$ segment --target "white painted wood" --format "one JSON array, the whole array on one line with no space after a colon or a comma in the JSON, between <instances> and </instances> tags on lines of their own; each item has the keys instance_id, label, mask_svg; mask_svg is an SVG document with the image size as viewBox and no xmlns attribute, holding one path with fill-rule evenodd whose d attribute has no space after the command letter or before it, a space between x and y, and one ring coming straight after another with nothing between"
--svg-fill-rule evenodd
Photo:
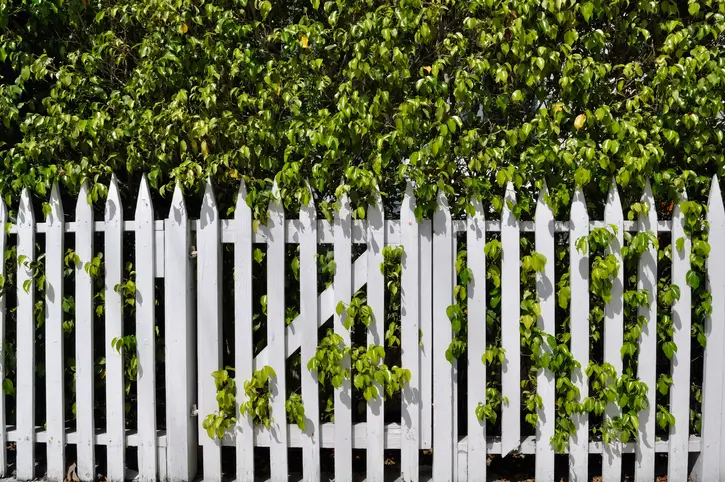
<instances>
[{"instance_id":1,"label":"white painted wood","mask_svg":"<svg viewBox=\"0 0 725 482\"><path fill-rule=\"evenodd\" d=\"M368 205L367 218L367 235L368 269L367 302L373 313L373 322L369 325L367 337L368 347L372 344L385 347L385 279L381 267L384 261L383 253L384 241L384 218L382 201L378 193L375 204ZM384 387L374 384L378 390L378 396L367 402L367 435L369 442L366 459L367 465L366 479L371 482L383 482L384 458Z\"/></svg>"},{"instance_id":2,"label":"white painted wood","mask_svg":"<svg viewBox=\"0 0 725 482\"><path fill-rule=\"evenodd\" d=\"M125 473L125 400L123 366L123 355L112 347L112 340L123 337L123 300L121 294L114 288L123 281L123 211L116 179L113 175L109 188L105 209L104 256L105 278L105 313L106 391L106 432L108 436L107 457L107 477L110 482L123 482Z\"/></svg>"},{"instance_id":3,"label":"white painted wood","mask_svg":"<svg viewBox=\"0 0 725 482\"><path fill-rule=\"evenodd\" d=\"M221 349L222 335L221 284L221 247L219 214L211 181L207 179L201 210L200 228L197 234L197 350L199 389L198 397L199 405L198 429L200 434L200 441L203 448L203 477L206 482L221 481L222 477L221 462L221 442L216 438L210 439L200 425L206 416L215 412L218 408L216 397L216 387L212 373L222 368L222 354Z\"/></svg>"},{"instance_id":4,"label":"white painted wood","mask_svg":"<svg viewBox=\"0 0 725 482\"><path fill-rule=\"evenodd\" d=\"M46 376L46 425L48 434L47 455L47 476L50 480L63 481L65 475L65 408L64 385L64 368L65 362L63 340L63 313L62 304L63 298L64 238L64 216L61 197L57 183L53 183L50 199L50 212L47 217L45 272L46 276L45 297L45 312L46 354L45 358Z\"/></svg>"},{"instance_id":5,"label":"white painted wood","mask_svg":"<svg viewBox=\"0 0 725 482\"><path fill-rule=\"evenodd\" d=\"M156 423L156 380L155 339L156 335L155 318L155 289L154 256L155 252L154 215L153 207L147 179L144 174L140 185L135 214L137 227L135 237L136 303L136 345L139 365L137 381L138 397L139 470L140 482L152 482L156 480L158 461Z\"/></svg>"},{"instance_id":6,"label":"white painted wood","mask_svg":"<svg viewBox=\"0 0 725 482\"><path fill-rule=\"evenodd\" d=\"M350 380L344 380L342 386L335 390L334 408L335 426L335 482L350 482L352 478L352 414L351 385ZM340 208L336 214L334 222L334 258L336 265L336 270L333 282L335 298L346 306L350 303L352 295L351 282L351 229L352 225L349 199L345 194L340 201ZM347 314L343 311L342 315L335 314L334 321L334 330L343 340L344 346L350 346L350 334L344 325ZM350 356L345 356L342 361L341 366L343 370L350 368Z\"/></svg>"},{"instance_id":7,"label":"white painted wood","mask_svg":"<svg viewBox=\"0 0 725 482\"><path fill-rule=\"evenodd\" d=\"M446 310L453 302L453 288L454 284L453 273L454 248L451 218L448 201L443 192L438 191L438 206L433 218L433 312L434 316L433 327L434 344L432 356L433 360L433 422L435 426L433 433L433 476L436 481L452 481L454 472L453 405L453 366L446 358L445 353L452 340L452 329Z\"/></svg>"},{"instance_id":8,"label":"white painted wood","mask_svg":"<svg viewBox=\"0 0 725 482\"><path fill-rule=\"evenodd\" d=\"M337 303L334 293L334 286L330 286L321 293L318 298L318 308L319 312L318 323L318 327L335 314ZM285 348L288 357L301 347L302 332L301 327L302 323L302 316L298 315L286 328L286 339ZM365 252L356 259L352 266L352 290L355 292L363 287L367 281L367 253ZM257 370L266 365L268 358L268 351L266 347L254 358L254 367Z\"/></svg>"},{"instance_id":9,"label":"white painted wood","mask_svg":"<svg viewBox=\"0 0 725 482\"><path fill-rule=\"evenodd\" d=\"M4 390L0 390L0 477L4 477L8 476L7 443L8 441L6 423L6 402ZM4 381L5 367L5 361L6 353L4 347L7 320L6 315L6 311L5 296L0 296L0 372ZM0 198L0 253L5 253L7 242L7 208L4 199ZM0 262L0 275L4 279L6 275L5 266L5 262Z\"/></svg>"},{"instance_id":10,"label":"white painted wood","mask_svg":"<svg viewBox=\"0 0 725 482\"><path fill-rule=\"evenodd\" d=\"M574 195L571 209L569 246L570 256L570 287L571 291L570 306L570 324L571 336L570 347L573 358L580 364L580 368L574 370L572 376L573 383L580 391L580 402L588 397L588 379L584 371L589 363L589 260L588 253L581 253L576 248L577 241L589 235L589 218L583 192L578 187ZM572 436L569 445L569 480L573 482L588 482L588 459L589 449L588 436L589 426L587 414L573 414L572 420L576 427L576 434Z\"/></svg>"},{"instance_id":11,"label":"white painted wood","mask_svg":"<svg viewBox=\"0 0 725 482\"><path fill-rule=\"evenodd\" d=\"M276 377L270 381L270 404L272 416L271 432L272 438L270 449L272 481L279 482L288 480L286 412L285 406L286 394L285 313L285 299L284 284L286 259L285 261L284 210L276 183L273 187L275 199L270 203L268 223L267 278L267 294L268 298L267 313L267 343L270 350L270 364L276 373Z\"/></svg>"},{"instance_id":12,"label":"white painted wood","mask_svg":"<svg viewBox=\"0 0 725 482\"><path fill-rule=\"evenodd\" d=\"M704 324L707 340L704 357L702 397L702 438L703 446L701 456L702 461L701 470L702 480L725 480L725 474L721 470L721 463L725 442L720 439L723 421L722 405L723 401L723 359L725 332L725 261L721 248L725 243L725 212L718 180L714 177L711 187L708 203L707 220L709 224L708 242L712 248L707 261L708 287L712 296L712 312Z\"/></svg>"},{"instance_id":13,"label":"white painted wood","mask_svg":"<svg viewBox=\"0 0 725 482\"><path fill-rule=\"evenodd\" d=\"M79 439L77 447L77 472L81 480L93 480L95 476L95 453L94 442L95 426L93 414L94 410L94 374L95 370L94 349L94 321L95 315L93 307L93 280L85 267L94 257L93 234L94 228L92 207L88 202L88 189L85 182L80 191L76 206L76 222L75 251L81 262L76 265L75 280L76 384L76 400L77 428Z\"/></svg>"},{"instance_id":14,"label":"white painted wood","mask_svg":"<svg viewBox=\"0 0 725 482\"><path fill-rule=\"evenodd\" d=\"M684 230L685 220L679 203L687 200L687 193L683 192L674 207L673 214L672 245L672 266L671 283L680 288L680 298L673 303L671 315L674 329L672 339L678 348L671 361L671 370L672 384L669 391L670 399L670 412L675 418L676 424L670 427L669 438L668 477L672 480L687 480L688 474L689 432L690 402L691 338L691 289L686 280L687 273L690 269L691 240ZM677 242L682 239L682 250L677 250Z\"/></svg>"},{"instance_id":15,"label":"white painted wood","mask_svg":"<svg viewBox=\"0 0 725 482\"><path fill-rule=\"evenodd\" d=\"M420 414L421 418L420 425L420 449L432 449L432 438L433 420L432 416L433 360L433 308L432 304L433 296L433 232L432 228L433 224L431 219L424 219L420 225L419 233L420 253L420 294L419 298L420 306L420 387Z\"/></svg>"},{"instance_id":16,"label":"white painted wood","mask_svg":"<svg viewBox=\"0 0 725 482\"><path fill-rule=\"evenodd\" d=\"M35 333L36 321L33 313L35 297L35 281L32 276L31 264L35 259L35 250L34 215L30 192L25 188L22 193L18 215L18 234L17 253L18 257L17 278L17 340L16 351L17 363L16 372L17 376L16 389L16 417L19 436L17 444L16 465L16 477L20 480L30 480L34 478L35 455L34 450L35 415Z\"/></svg>"},{"instance_id":17,"label":"white painted wood","mask_svg":"<svg viewBox=\"0 0 725 482\"><path fill-rule=\"evenodd\" d=\"M319 313L317 299L318 286L317 249L318 240L317 223L317 214L312 192L308 185L311 197L309 203L301 208L300 213L301 228L300 237L300 268L301 312L303 323L303 333L301 347L302 368L301 373L302 397L304 402L306 419L305 434L303 441L303 470L304 482L316 482L320 480L320 452L319 387L317 373L306 369L307 363L316 355L318 339Z\"/></svg>"},{"instance_id":18,"label":"white painted wood","mask_svg":"<svg viewBox=\"0 0 725 482\"><path fill-rule=\"evenodd\" d=\"M164 253L165 289L165 332L166 402L168 446L166 450L168 477L170 482L184 482L193 479L196 473L197 451L197 424L191 414L191 408L196 402L195 388L197 384L196 377L195 349L196 345L192 301L194 296L192 269L190 258L190 249L188 213L181 190L177 183L174 191L168 218L165 221L165 249ZM165 466L164 460L160 459L159 464Z\"/></svg>"},{"instance_id":19,"label":"white painted wood","mask_svg":"<svg viewBox=\"0 0 725 482\"><path fill-rule=\"evenodd\" d=\"M505 351L505 358L502 368L502 396L508 399L508 403L502 403L502 417L501 421L503 456L519 448L521 430L520 423L521 401L520 369L520 243L519 223L509 206L517 204L513 184L509 182L506 188L501 227L502 257L501 280L501 301L502 345Z\"/></svg>"},{"instance_id":20,"label":"white painted wood","mask_svg":"<svg viewBox=\"0 0 725 482\"><path fill-rule=\"evenodd\" d=\"M481 480L486 480L487 466L486 437L486 422L477 420L476 409L479 404L486 405L486 367L483 360L487 345L486 334L487 325L486 318L486 259L484 250L486 242L485 219L483 206L479 200L474 200L472 204L475 211L474 215L468 217L467 244L467 265L473 275L467 285L468 305L468 402L467 408L468 442L468 457L467 464L468 472Z\"/></svg>"},{"instance_id":21,"label":"white painted wood","mask_svg":"<svg viewBox=\"0 0 725 482\"><path fill-rule=\"evenodd\" d=\"M624 368L620 351L623 343L623 265L621 251L623 244L623 214L616 182L612 182L605 207L604 218L606 224L616 226L617 231L613 241L607 249L607 254L614 254L620 265L617 275L612 281L611 300L605 307L605 315L603 340L604 350L604 362L612 365L619 376ZM612 442L604 447L602 466L602 474L603 482L620 482L622 475L621 442ZM604 416L610 419L615 417L621 413L615 404L609 403Z\"/></svg>"},{"instance_id":22,"label":"white painted wood","mask_svg":"<svg viewBox=\"0 0 725 482\"><path fill-rule=\"evenodd\" d=\"M408 183L401 208L401 238L403 245L401 284L401 353L402 367L411 371L411 381L403 388L402 397L401 428L403 435L401 439L401 477L404 482L417 482L419 478L420 412L421 381L419 334L420 307L419 274L420 260L419 224L415 216L416 201L412 184Z\"/></svg>"},{"instance_id":23,"label":"white painted wood","mask_svg":"<svg viewBox=\"0 0 725 482\"><path fill-rule=\"evenodd\" d=\"M545 184L539 193L535 214L535 250L546 258L546 262L543 272L536 274L536 289L541 311L537 324L547 335L556 336L555 303L555 286L556 282L554 268L555 263L554 232L554 214L546 202L548 190ZM537 394L542 397L543 407L539 408L536 432L535 480L540 481L554 481L555 462L553 446L550 441L555 432L556 403L555 382L554 374L550 369L539 370L537 377ZM551 354L553 350L545 338L542 343L542 350L546 353Z\"/></svg>"},{"instance_id":24,"label":"white painted wood","mask_svg":"<svg viewBox=\"0 0 725 482\"><path fill-rule=\"evenodd\" d=\"M242 416L239 412L239 407L246 402L246 395L244 391L244 381L252 379L253 373L253 333L252 324L253 306L252 283L252 212L246 202L247 192L245 184L242 180L236 202L235 219L237 236L234 251L235 274L234 278L235 306L235 377L237 393L237 409L236 444L237 482L254 482L254 428L252 415L248 413Z\"/></svg>"},{"instance_id":25,"label":"white painted wood","mask_svg":"<svg viewBox=\"0 0 725 482\"><path fill-rule=\"evenodd\" d=\"M638 316L644 317L646 321L643 325L639 341L638 366L637 370L638 378L647 385L647 398L650 402L648 408L639 413L639 434L637 442L637 447L635 467L635 480L641 482L650 482L655 479L655 464L656 386L656 379L657 337L657 248L651 246L640 258L638 269L637 288L648 292L649 306L641 306L638 310ZM640 213L638 219L640 232L650 232L656 236L657 218L656 206L649 181L647 181L642 198L642 202L650 207L647 215Z\"/></svg>"}]
</instances>

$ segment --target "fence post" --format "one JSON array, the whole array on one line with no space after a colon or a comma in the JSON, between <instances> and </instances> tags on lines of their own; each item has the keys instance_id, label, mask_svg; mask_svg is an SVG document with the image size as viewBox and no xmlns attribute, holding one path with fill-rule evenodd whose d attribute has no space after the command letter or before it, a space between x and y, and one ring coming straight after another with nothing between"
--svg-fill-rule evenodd
<instances>
[{"instance_id":1,"label":"fence post","mask_svg":"<svg viewBox=\"0 0 725 482\"><path fill-rule=\"evenodd\" d=\"M415 216L416 203L412 185L408 182L401 209L401 239L403 248L401 282L401 363L403 368L411 370L411 378L408 384L404 386L402 394L401 469L402 482L417 482L419 477L419 448L421 407L420 388L421 372L419 338L420 305L419 246L419 224Z\"/></svg>"},{"instance_id":2,"label":"fence post","mask_svg":"<svg viewBox=\"0 0 725 482\"><path fill-rule=\"evenodd\" d=\"M306 423L303 441L303 474L305 482L316 482L320 480L320 448L319 387L317 373L307 369L307 364L316 354L318 342L318 280L317 245L318 241L317 222L317 213L312 192L308 185L310 199L307 205L301 207L299 218L301 223L300 240L300 290L302 323L301 358L301 381L302 395L305 407Z\"/></svg>"},{"instance_id":3,"label":"fence post","mask_svg":"<svg viewBox=\"0 0 725 482\"><path fill-rule=\"evenodd\" d=\"M638 290L647 290L649 304L638 307L638 315L644 319L639 340L639 350L637 366L637 374L640 380L647 385L648 408L639 413L639 434L636 445L636 466L635 479L639 482L650 482L655 479L655 434L656 388L656 362L652 361L657 359L657 249L652 243L640 258L638 267L637 286ZM642 233L647 232L657 236L657 213L649 181L647 180L641 201L648 206L649 210L647 214L641 212L638 217L638 231Z\"/></svg>"},{"instance_id":4,"label":"fence post","mask_svg":"<svg viewBox=\"0 0 725 482\"><path fill-rule=\"evenodd\" d=\"M105 207L105 231L104 235L105 251L104 255L105 277L105 340L106 362L106 430L108 438L107 455L107 475L109 482L123 482L125 478L125 403L123 349L112 349L112 341L123 337L123 301L122 294L114 288L123 282L123 207L121 203L116 178L112 176Z\"/></svg>"},{"instance_id":5,"label":"fence post","mask_svg":"<svg viewBox=\"0 0 725 482\"><path fill-rule=\"evenodd\" d=\"M286 257L285 224L284 208L282 204L278 187L276 182L273 187L273 199L270 203L268 222L267 281L267 330L269 353L269 363L276 372L276 376L270 380L270 407L273 420L270 429L270 437L271 477L274 482L288 481L287 446L288 439L285 401L286 403L286 352L285 294L284 285Z\"/></svg>"},{"instance_id":6,"label":"fence post","mask_svg":"<svg viewBox=\"0 0 725 482\"><path fill-rule=\"evenodd\" d=\"M218 409L216 398L216 386L212 373L220 369L222 362L221 344L222 336L221 289L221 239L219 214L210 178L208 179L204 193L197 237L197 322L199 381L199 409L198 420L203 449L203 475L205 482L221 481L221 442L218 438L210 439L201 427L204 418Z\"/></svg>"},{"instance_id":7,"label":"fence post","mask_svg":"<svg viewBox=\"0 0 725 482\"><path fill-rule=\"evenodd\" d=\"M26 187L22 192L18 217L18 232L17 253L18 257L17 278L17 369L17 394L16 415L18 434L16 468L16 477L20 480L34 480L35 470L34 444L35 440L35 329L36 324L34 316L35 292L35 281L33 277L31 263L35 262L35 222L32 203L29 191ZM81 377L80 366L78 376Z\"/></svg>"},{"instance_id":8,"label":"fence post","mask_svg":"<svg viewBox=\"0 0 725 482\"><path fill-rule=\"evenodd\" d=\"M165 302L167 434L167 471L170 482L185 482L193 479L196 473L198 435L196 421L192 419L191 409L196 399L195 388L197 384L195 356L195 332L192 312L193 282L191 270L188 214L181 189L177 183L174 191L169 215L165 222Z\"/></svg>"},{"instance_id":9,"label":"fence post","mask_svg":"<svg viewBox=\"0 0 725 482\"><path fill-rule=\"evenodd\" d=\"M571 339L570 343L572 356L581 366L573 371L572 380L580 394L579 403L588 398L588 378L585 374L585 370L589 363L589 261L588 255L577 250L576 245L577 241L589 235L589 218L583 193L581 188L577 188L574 195L570 216L569 253L570 251L570 321ZM574 413L571 418L576 430L569 443L569 479L573 482L583 482L588 481L588 467L589 447L588 438L589 426L587 413Z\"/></svg>"},{"instance_id":10,"label":"fence post","mask_svg":"<svg viewBox=\"0 0 725 482\"><path fill-rule=\"evenodd\" d=\"M607 254L613 254L619 264L618 273L612 281L611 300L605 307L605 316L603 340L604 350L604 362L612 365L617 374L621 374L623 370L623 364L620 351L623 343L623 264L621 252L623 244L623 213L616 183L613 179L605 207L604 218L605 224L616 226L616 232L614 239L607 249ZM608 444L603 443L602 478L604 482L617 482L621 481L622 467L621 457L622 451L622 442L612 441ZM621 413L614 403L608 403L605 414L605 419L612 419Z\"/></svg>"},{"instance_id":11,"label":"fence post","mask_svg":"<svg viewBox=\"0 0 725 482\"><path fill-rule=\"evenodd\" d=\"M420 249L419 258L420 274L419 272L420 286L419 306L420 314L420 389L420 449L432 449L433 415L432 401L433 397L433 293L433 223L431 219L424 219L419 226L419 243Z\"/></svg>"},{"instance_id":12,"label":"fence post","mask_svg":"<svg viewBox=\"0 0 725 482\"><path fill-rule=\"evenodd\" d=\"M680 291L679 299L676 298L672 306L673 341L678 347L671 360L671 369L672 383L669 390L670 398L670 412L675 418L675 424L669 427L669 439L668 478L672 480L686 480L688 475L690 402L691 342L691 289L686 280L686 276L690 268L691 238L685 231L685 219L681 207L682 202L687 201L687 193L683 191L674 207L672 219L673 224L671 237L672 249L672 265L671 284L678 287ZM676 248L681 239L681 249Z\"/></svg>"},{"instance_id":13,"label":"fence post","mask_svg":"<svg viewBox=\"0 0 725 482\"><path fill-rule=\"evenodd\" d=\"M501 277L501 304L502 346L506 352L502 370L502 396L509 400L502 405L501 438L502 456L506 456L512 451L519 448L521 435L520 419L521 403L520 366L520 261L520 226L510 207L517 203L513 183L509 182L506 187L501 226L502 260Z\"/></svg>"},{"instance_id":14,"label":"fence post","mask_svg":"<svg viewBox=\"0 0 725 482\"><path fill-rule=\"evenodd\" d=\"M352 297L351 268L351 257L352 225L349 199L346 193L340 201L340 207L335 216L334 227L334 260L336 264L336 269L333 283L335 300L335 305L340 302L347 306L350 302ZM335 447L335 481L348 482L352 481L352 419L351 380L345 379L339 388L335 389L334 411ZM347 314L343 310L342 314L335 314L334 321L334 327L335 333L342 337L344 346L351 346L350 333L345 327ZM350 356L346 354L341 363L341 370L350 369Z\"/></svg>"},{"instance_id":15,"label":"fence post","mask_svg":"<svg viewBox=\"0 0 725 482\"><path fill-rule=\"evenodd\" d=\"M433 421L435 428L433 435L433 479L442 482L452 482L454 469L454 456L457 447L453 438L453 364L446 359L446 352L452 340L452 328L447 313L448 307L453 304L453 272L454 266L453 235L453 227L447 198L443 192L439 189L437 206L433 221L433 346Z\"/></svg>"},{"instance_id":16,"label":"fence post","mask_svg":"<svg viewBox=\"0 0 725 482\"><path fill-rule=\"evenodd\" d=\"M725 464L722 460L724 442L721 438L723 429L723 378L725 371L723 367L723 359L725 335L725 260L721 248L725 243L725 212L718 181L715 176L712 181L708 205L707 220L709 224L708 242L712 248L707 259L708 285L712 298L712 311L705 324L705 331L707 339L704 356L702 398L702 439L701 446L702 468L701 476L703 481L725 480Z\"/></svg>"},{"instance_id":17,"label":"fence post","mask_svg":"<svg viewBox=\"0 0 725 482\"><path fill-rule=\"evenodd\" d=\"M141 181L135 214L136 230L135 238L136 301L136 344L139 366L137 379L138 395L138 448L139 474L141 482L155 481L157 477L158 458L156 424L156 395L155 332L155 236L154 213L147 179L144 174Z\"/></svg>"},{"instance_id":18,"label":"fence post","mask_svg":"<svg viewBox=\"0 0 725 482\"><path fill-rule=\"evenodd\" d=\"M545 183L539 193L535 214L535 250L544 256L546 260L543 271L536 274L536 289L541 311L537 321L537 326L548 335L556 336L555 303L554 288L556 280L554 271L555 255L554 215L546 200L549 192ZM554 373L549 369L539 369L537 376L537 394L541 397L543 404L537 413L535 471L535 480L540 481L554 481L555 458L551 440L555 433L556 419L556 395ZM552 348L546 338L542 342L542 348L547 354L552 354Z\"/></svg>"},{"instance_id":19,"label":"fence post","mask_svg":"<svg viewBox=\"0 0 725 482\"><path fill-rule=\"evenodd\" d=\"M238 411L241 404L245 403L244 381L252 379L253 373L253 330L252 318L253 312L252 289L252 213L246 202L247 192L245 184L242 180L236 202L235 219L237 237L234 249L235 285L235 375ZM254 478L254 427L251 413L242 415L238 412L238 420L236 431L237 482L252 482Z\"/></svg>"},{"instance_id":20,"label":"fence post","mask_svg":"<svg viewBox=\"0 0 725 482\"><path fill-rule=\"evenodd\" d=\"M467 222L467 266L471 274L467 287L468 305L468 392L467 414L468 426L468 441L467 448L468 472L481 480L486 480L487 466L486 419L479 420L476 414L476 410L479 404L486 405L486 366L483 360L487 345L486 332L487 328L486 279L486 259L485 252L486 236L484 211L480 200L472 200L474 215L469 215Z\"/></svg>"},{"instance_id":21,"label":"fence post","mask_svg":"<svg viewBox=\"0 0 725 482\"><path fill-rule=\"evenodd\" d=\"M376 197L374 203L368 206L367 217L367 254L368 266L367 293L368 305L371 309L373 314L373 321L368 327L367 345L373 344L385 347L385 279L381 267L384 261L383 250L385 240L383 207L380 194L376 192ZM384 423L384 388L376 383L378 395L367 403L367 479L372 482L383 481L385 428Z\"/></svg>"},{"instance_id":22,"label":"fence post","mask_svg":"<svg viewBox=\"0 0 725 482\"><path fill-rule=\"evenodd\" d=\"M50 212L46 219L47 226L46 237L46 273L45 302L46 357L45 361L46 373L46 405L48 441L47 452L47 475L50 480L63 481L65 475L65 417L64 372L65 358L64 354L63 311L64 229L64 216L62 202L57 183L53 183L50 199Z\"/></svg>"}]
</instances>

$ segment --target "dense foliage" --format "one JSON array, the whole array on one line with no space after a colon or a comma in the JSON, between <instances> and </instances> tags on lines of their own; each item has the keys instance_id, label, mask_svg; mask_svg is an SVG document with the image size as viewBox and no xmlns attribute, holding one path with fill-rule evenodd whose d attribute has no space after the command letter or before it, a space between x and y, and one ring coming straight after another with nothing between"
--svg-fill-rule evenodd
<instances>
[{"instance_id":1,"label":"dense foliage","mask_svg":"<svg viewBox=\"0 0 725 482\"><path fill-rule=\"evenodd\" d=\"M279 181L287 208L306 198L306 178L321 199L334 200L341 182L355 205L365 206L377 183L386 194L396 195L405 175L418 182L418 197L431 204L439 187L457 195L459 210L470 196L483 196L486 204L501 208L501 184L510 179L524 189L543 179L549 183L553 205L564 215L574 183L586 185L590 202L602 198L613 175L626 192L639 195L645 176L653 176L655 197L673 197L675 189L687 184L697 197L722 166L723 38L725 3L717 1L586 1L482 0L469 2L404 0L389 1L150 0L0 0L0 114L5 128L0 134L0 187L5 195L26 185L43 197L55 178L75 189L84 178L91 182L93 196L102 196L111 171L134 177L146 171L154 188L165 194L174 181L196 190L209 175L230 198L241 178L248 180L257 217L264 214L273 177Z\"/></svg>"}]
</instances>

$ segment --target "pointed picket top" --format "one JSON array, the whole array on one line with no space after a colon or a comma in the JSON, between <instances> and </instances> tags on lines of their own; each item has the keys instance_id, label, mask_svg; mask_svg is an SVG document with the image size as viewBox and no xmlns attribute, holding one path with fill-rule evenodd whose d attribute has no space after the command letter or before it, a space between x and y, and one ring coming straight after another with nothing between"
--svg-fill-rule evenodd
<instances>
[{"instance_id":1,"label":"pointed picket top","mask_svg":"<svg viewBox=\"0 0 725 482\"><path fill-rule=\"evenodd\" d=\"M336 216L343 221L351 214L349 197L347 193L344 193L340 199L340 206Z\"/></svg>"},{"instance_id":2,"label":"pointed picket top","mask_svg":"<svg viewBox=\"0 0 725 482\"><path fill-rule=\"evenodd\" d=\"M553 222L553 212L550 206L546 203L546 198L548 195L548 188L545 181L539 193L539 194L535 211L535 218L538 223L541 217L541 222ZM553 224L551 228L553 235Z\"/></svg>"},{"instance_id":3,"label":"pointed picket top","mask_svg":"<svg viewBox=\"0 0 725 482\"><path fill-rule=\"evenodd\" d=\"M618 222L620 218L623 220L623 212L617 185L615 180L613 178L608 194L605 209L605 222L610 223Z\"/></svg>"},{"instance_id":4,"label":"pointed picket top","mask_svg":"<svg viewBox=\"0 0 725 482\"><path fill-rule=\"evenodd\" d=\"M725 222L725 209L723 206L723 202L721 192L717 175L714 175L712 181L708 201L708 222Z\"/></svg>"},{"instance_id":5,"label":"pointed picket top","mask_svg":"<svg viewBox=\"0 0 725 482\"><path fill-rule=\"evenodd\" d=\"M516 195L515 188L513 182L509 181L506 185L505 192L505 200L509 200L513 202L514 204L516 201Z\"/></svg>"},{"instance_id":6,"label":"pointed picket top","mask_svg":"<svg viewBox=\"0 0 725 482\"><path fill-rule=\"evenodd\" d=\"M512 210L509 206L510 203L511 206L516 205L517 202L515 190L513 183L509 181L506 186L504 197L504 202L502 214L502 230L504 226L516 224L516 219L513 214Z\"/></svg>"},{"instance_id":7,"label":"pointed picket top","mask_svg":"<svg viewBox=\"0 0 725 482\"><path fill-rule=\"evenodd\" d=\"M282 201L279 186L276 179L273 183L271 191L272 195L272 199L270 201L269 206L270 210L274 209L278 209L282 207Z\"/></svg>"},{"instance_id":8,"label":"pointed picket top","mask_svg":"<svg viewBox=\"0 0 725 482\"><path fill-rule=\"evenodd\" d=\"M235 212L235 219L249 224L251 227L252 217L252 213L247 201L248 192L247 191L246 183L242 180L239 187L236 203Z\"/></svg>"},{"instance_id":9,"label":"pointed picket top","mask_svg":"<svg viewBox=\"0 0 725 482\"><path fill-rule=\"evenodd\" d=\"M146 175L143 173L139 188L139 193L136 206L135 217L137 221L142 219L147 220L148 218L153 219L153 206L148 181Z\"/></svg>"},{"instance_id":10,"label":"pointed picket top","mask_svg":"<svg viewBox=\"0 0 725 482\"><path fill-rule=\"evenodd\" d=\"M218 208L212 183L210 178L207 178L207 180L203 197L200 215L200 228L203 228L214 222L219 222Z\"/></svg>"},{"instance_id":11,"label":"pointed picket top","mask_svg":"<svg viewBox=\"0 0 725 482\"><path fill-rule=\"evenodd\" d=\"M177 183L174 189L168 218L171 225L174 226L186 226L188 222L188 214L185 203L184 197L179 184Z\"/></svg>"},{"instance_id":12,"label":"pointed picket top","mask_svg":"<svg viewBox=\"0 0 725 482\"><path fill-rule=\"evenodd\" d=\"M18 215L18 225L22 226L26 226L33 225L35 221L31 197L30 192L28 188L24 188L22 192L21 197Z\"/></svg>"},{"instance_id":13,"label":"pointed picket top","mask_svg":"<svg viewBox=\"0 0 725 482\"><path fill-rule=\"evenodd\" d=\"M303 223L303 226L309 226L310 229L316 229L317 215L317 211L315 206L314 195L310 184L306 181L306 187L309 193L310 198L307 204L300 206L300 219Z\"/></svg>"},{"instance_id":14,"label":"pointed picket top","mask_svg":"<svg viewBox=\"0 0 725 482\"><path fill-rule=\"evenodd\" d=\"M577 187L575 191L571 207L570 214L570 220L574 222L575 220L580 222L585 220L588 223L589 218L585 199L584 194L581 187Z\"/></svg>"},{"instance_id":15,"label":"pointed picket top","mask_svg":"<svg viewBox=\"0 0 725 482\"><path fill-rule=\"evenodd\" d=\"M50 206L50 211L46 218L46 221L49 225L54 226L63 221L64 215L61 196L57 182L54 182L52 186L50 198L49 202Z\"/></svg>"},{"instance_id":16,"label":"pointed picket top","mask_svg":"<svg viewBox=\"0 0 725 482\"><path fill-rule=\"evenodd\" d=\"M441 223L449 224L451 220L451 215L448 200L443 190L439 189L437 195L437 208L433 216L434 225L434 229L441 227Z\"/></svg>"},{"instance_id":17,"label":"pointed picket top","mask_svg":"<svg viewBox=\"0 0 725 482\"><path fill-rule=\"evenodd\" d=\"M113 173L109 186L104 215L107 223L111 222L120 223L123 218L123 206L121 202L117 178Z\"/></svg>"},{"instance_id":18,"label":"pointed picket top","mask_svg":"<svg viewBox=\"0 0 725 482\"><path fill-rule=\"evenodd\" d=\"M409 223L413 223L415 220L415 212L416 204L415 189L413 184L411 181L407 181L403 201L401 213L401 219Z\"/></svg>"},{"instance_id":19,"label":"pointed picket top","mask_svg":"<svg viewBox=\"0 0 725 482\"><path fill-rule=\"evenodd\" d=\"M76 204L76 218L83 217L87 217L89 212L92 212L92 207L88 201L88 197L89 191L88 184L85 180L81 186Z\"/></svg>"}]
</instances>

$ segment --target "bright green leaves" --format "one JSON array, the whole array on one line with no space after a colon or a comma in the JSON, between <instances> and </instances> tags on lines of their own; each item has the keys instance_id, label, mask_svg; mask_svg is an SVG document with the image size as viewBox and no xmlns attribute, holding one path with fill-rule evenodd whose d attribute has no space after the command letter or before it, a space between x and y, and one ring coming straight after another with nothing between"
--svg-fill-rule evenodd
<instances>
[{"instance_id":1,"label":"bright green leaves","mask_svg":"<svg viewBox=\"0 0 725 482\"><path fill-rule=\"evenodd\" d=\"M231 429L236 422L236 387L235 380L231 377L229 372L234 370L230 367L225 368L227 369L217 370L211 374L214 379L217 392L216 398L218 406L217 411L212 414L208 414L202 423L202 427L206 430L209 437L212 438L222 439L227 430Z\"/></svg>"}]
</instances>

